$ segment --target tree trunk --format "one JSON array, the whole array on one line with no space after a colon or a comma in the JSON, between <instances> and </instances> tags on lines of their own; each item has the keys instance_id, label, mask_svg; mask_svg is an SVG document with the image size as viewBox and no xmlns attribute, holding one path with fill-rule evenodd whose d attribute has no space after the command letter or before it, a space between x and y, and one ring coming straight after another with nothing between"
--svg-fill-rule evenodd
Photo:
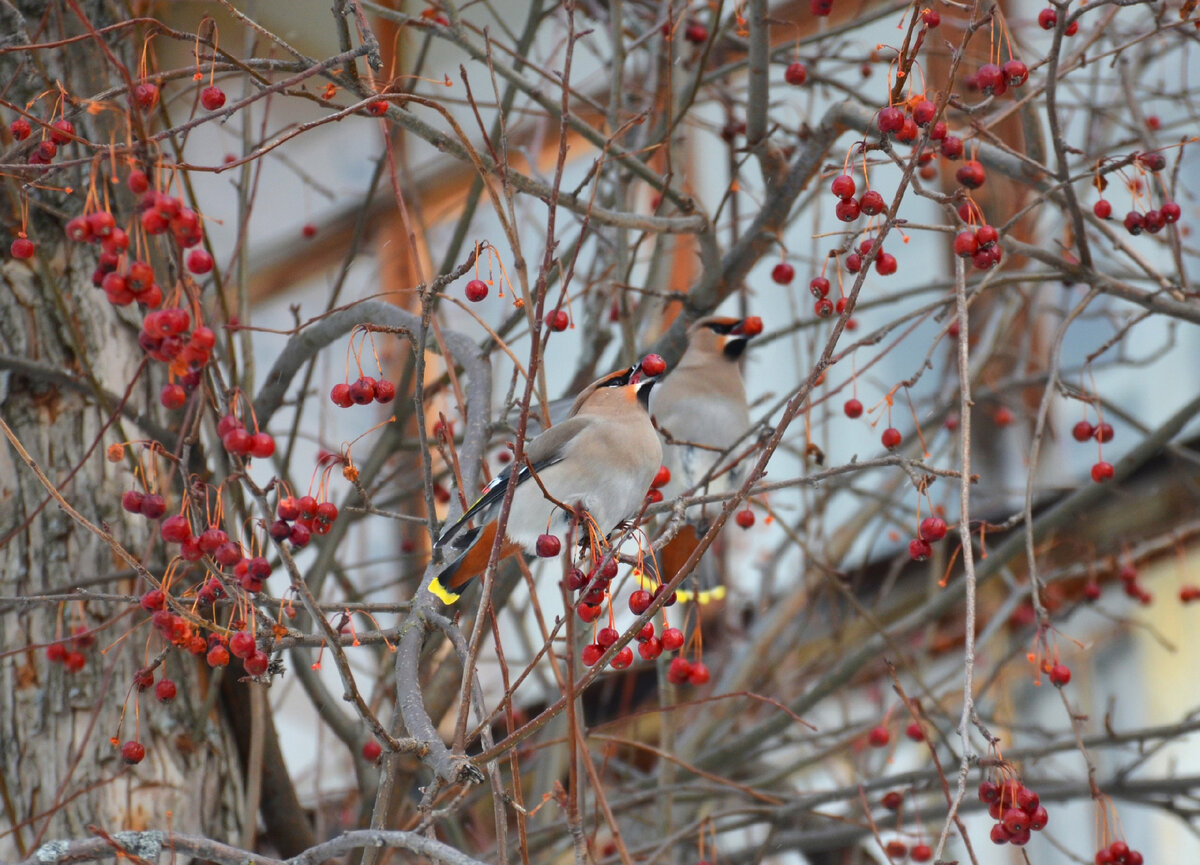
<instances>
[{"instance_id":1,"label":"tree trunk","mask_svg":"<svg viewBox=\"0 0 1200 865\"><path fill-rule=\"evenodd\" d=\"M179 695L167 705L157 702L153 687L141 694L133 686L134 674L158 656L165 644L135 599L148 588L99 536L61 508L6 437L0 447L0 862L20 859L47 841L129 829L169 829L238 841L242 816L243 787L233 743L222 715L214 710L215 691L202 662L173 649L153 676L175 681ZM122 510L121 493L141 486L133 468L150 453L141 445L128 446L121 461L108 462L105 451L112 443L150 438L148 431L120 412L120 398L139 374L129 405L157 404L136 338L137 309L117 310L90 283L96 248L64 241L63 222L83 211L89 165L77 171L65 167L32 184L6 175L0 215L0 416L23 448L83 519L106 529L160 578L164 567L157 523ZM90 41L63 52L24 53L0 54L5 100L49 121L56 101L55 81L79 97L121 84L115 69ZM8 47L60 37L54 26L34 28L46 4L24 4L26 32L12 6L4 4L2 40ZM62 644L85 659L78 673L47 657L47 644L77 629L96 630L91 647ZM66 112L83 138L108 140L114 112L90 115L66 102ZM37 244L37 254L27 262L8 259L8 246L24 227ZM0 162L25 161L30 147L15 144L6 131L0 139ZM135 766L122 760L121 743L135 739L146 747L145 759ZM140 38L113 41L133 69ZM88 154L81 144L64 145L68 157ZM178 495L166 493L168 507L178 506ZM28 202L30 226L20 217ZM4 127L14 119L5 108Z\"/></svg>"}]
</instances>

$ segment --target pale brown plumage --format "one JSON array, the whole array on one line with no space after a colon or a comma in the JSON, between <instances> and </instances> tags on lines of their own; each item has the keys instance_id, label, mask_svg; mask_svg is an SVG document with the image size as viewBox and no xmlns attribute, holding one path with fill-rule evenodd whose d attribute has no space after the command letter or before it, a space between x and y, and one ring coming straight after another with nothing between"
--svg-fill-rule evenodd
<instances>
[{"instance_id":1,"label":"pale brown plumage","mask_svg":"<svg viewBox=\"0 0 1200 865\"><path fill-rule=\"evenodd\" d=\"M525 454L529 464L519 467L517 486L509 513L501 553L502 557L524 549L531 554L539 534L561 532L567 527L572 516L546 497L546 493L568 507L582 507L603 534L636 514L662 461L661 444L646 411L646 398L655 380L643 373L640 365L602 377L579 393L567 418L526 443ZM434 547L447 561L429 589L447 604L457 599L457 589L484 569L495 540L499 513L512 470L510 465L493 480L462 518L442 532Z\"/></svg>"}]
</instances>

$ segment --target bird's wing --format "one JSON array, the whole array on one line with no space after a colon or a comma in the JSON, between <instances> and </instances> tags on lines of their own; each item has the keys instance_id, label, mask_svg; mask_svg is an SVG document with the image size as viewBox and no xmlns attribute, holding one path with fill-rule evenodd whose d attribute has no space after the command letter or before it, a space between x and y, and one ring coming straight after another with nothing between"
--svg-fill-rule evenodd
<instances>
[{"instance_id":1,"label":"bird's wing","mask_svg":"<svg viewBox=\"0 0 1200 865\"><path fill-rule=\"evenodd\" d=\"M567 444L584 428L591 423L589 418L574 417L556 425L528 442L525 453L527 462L519 467L517 485L528 482L532 476L529 465L537 473L563 460ZM479 527L464 531L468 523L500 504L504 496L513 468L511 462L485 487L480 496L455 523L444 530L435 543L435 548L441 549L448 545L455 550L466 550L479 532Z\"/></svg>"}]
</instances>

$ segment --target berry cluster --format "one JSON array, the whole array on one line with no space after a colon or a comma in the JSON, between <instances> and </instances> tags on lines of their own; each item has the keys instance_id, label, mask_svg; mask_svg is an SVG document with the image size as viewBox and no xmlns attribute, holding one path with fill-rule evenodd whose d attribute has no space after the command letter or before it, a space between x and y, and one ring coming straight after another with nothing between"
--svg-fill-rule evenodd
<instances>
[{"instance_id":1,"label":"berry cluster","mask_svg":"<svg viewBox=\"0 0 1200 865\"><path fill-rule=\"evenodd\" d=\"M151 520L157 520L163 517L166 511L166 506L164 496L154 493L146 493L136 490L128 490L122 496L121 500L122 508L129 513L142 515Z\"/></svg>"},{"instance_id":2,"label":"berry cluster","mask_svg":"<svg viewBox=\"0 0 1200 865\"><path fill-rule=\"evenodd\" d=\"M1018 59L1011 58L1002 65L991 63L984 64L972 75L965 79L964 84L968 90L977 90L987 94L1002 96L1010 87L1018 88L1028 81L1029 71L1027 65Z\"/></svg>"},{"instance_id":3,"label":"berry cluster","mask_svg":"<svg viewBox=\"0 0 1200 865\"><path fill-rule=\"evenodd\" d=\"M1095 865L1143 865L1144 859L1143 855L1138 851L1129 847L1125 841L1113 841L1109 846L1098 851L1094 858Z\"/></svg>"},{"instance_id":4,"label":"berry cluster","mask_svg":"<svg viewBox=\"0 0 1200 865\"><path fill-rule=\"evenodd\" d=\"M275 442L270 434L258 431L252 434L246 429L242 421L232 414L227 414L220 419L217 426L217 431L224 447L230 454L260 458L269 458L275 452Z\"/></svg>"},{"instance_id":5,"label":"berry cluster","mask_svg":"<svg viewBox=\"0 0 1200 865\"><path fill-rule=\"evenodd\" d=\"M646 499L649 504L654 504L663 501L663 495L661 488L670 482L671 476L669 468L665 465L660 467L653 480L650 488L647 494Z\"/></svg>"},{"instance_id":6,"label":"berry cluster","mask_svg":"<svg viewBox=\"0 0 1200 865\"><path fill-rule=\"evenodd\" d=\"M330 395L331 401L340 408L347 408L354 405L367 405L373 401L382 404L388 404L394 400L396 393L395 385L390 381L384 378L376 379L370 376L362 376L352 384L343 382L336 385L332 388Z\"/></svg>"},{"instance_id":7,"label":"berry cluster","mask_svg":"<svg viewBox=\"0 0 1200 865\"><path fill-rule=\"evenodd\" d=\"M941 540L946 536L948 528L946 523L941 517L931 516L922 520L918 528L917 537L911 540L908 547L910 558L915 561L924 561L932 555L932 544Z\"/></svg>"},{"instance_id":8,"label":"berry cluster","mask_svg":"<svg viewBox=\"0 0 1200 865\"><path fill-rule=\"evenodd\" d=\"M1139 573L1134 565L1127 563L1120 568L1118 575L1123 585L1123 590L1126 595L1144 605L1149 605L1153 599L1152 594L1139 583ZM1186 601L1192 598L1183 598L1181 589L1181 599Z\"/></svg>"},{"instance_id":9,"label":"berry cluster","mask_svg":"<svg viewBox=\"0 0 1200 865\"><path fill-rule=\"evenodd\" d=\"M297 499L291 496L282 497L277 506L278 519L269 526L269 533L274 540L281 542L287 539L295 548L303 548L310 540L312 534L323 535L327 534L338 517L338 508L330 501L319 502L313 496L307 495Z\"/></svg>"},{"instance_id":10,"label":"berry cluster","mask_svg":"<svg viewBox=\"0 0 1200 865\"><path fill-rule=\"evenodd\" d=\"M1085 419L1075 424L1072 430L1072 437L1077 441L1082 443L1094 439L1098 444L1102 445L1111 441L1115 434L1114 429L1110 424L1103 422L1093 425ZM1092 466L1090 473L1094 482L1102 483L1113 478L1115 473L1114 467L1108 462L1101 459Z\"/></svg>"},{"instance_id":11,"label":"berry cluster","mask_svg":"<svg viewBox=\"0 0 1200 865\"><path fill-rule=\"evenodd\" d=\"M1030 839L1031 833L1043 829L1048 821L1047 811L1040 803L1038 794L1015 779L1009 778L998 784L985 780L979 786L978 795L981 802L988 806L988 813L996 822L991 831L991 840L998 845L1010 843L1016 846L1024 846Z\"/></svg>"},{"instance_id":12,"label":"berry cluster","mask_svg":"<svg viewBox=\"0 0 1200 865\"><path fill-rule=\"evenodd\" d=\"M54 663L62 663L67 671L71 673L78 673L86 666L87 658L84 652L95 644L96 637L85 627L81 625L73 628L68 648L67 641L57 641L47 646L46 653L48 659Z\"/></svg>"},{"instance_id":13,"label":"berry cluster","mask_svg":"<svg viewBox=\"0 0 1200 865\"><path fill-rule=\"evenodd\" d=\"M1177 223L1183 214L1179 204L1173 201L1165 201L1160 208L1150 208L1143 211L1129 210L1123 219L1123 226L1130 235L1136 236L1146 232L1157 235L1166 225ZM1137 154L1132 158L1139 168L1152 174L1160 171L1166 167L1166 157L1156 150ZM1101 197L1093 206L1093 213L1097 218L1106 220L1111 218L1113 212L1112 203ZM1130 184L1136 198L1141 188L1140 181L1135 180Z\"/></svg>"},{"instance_id":14,"label":"berry cluster","mask_svg":"<svg viewBox=\"0 0 1200 865\"><path fill-rule=\"evenodd\" d=\"M1048 7L1041 10L1037 17L1038 25L1044 30L1053 30L1057 26L1058 20L1057 10L1052 7ZM1078 30L1078 21L1076 20L1067 25L1064 31L1064 35L1070 37L1075 35Z\"/></svg>"},{"instance_id":15,"label":"berry cluster","mask_svg":"<svg viewBox=\"0 0 1200 865\"><path fill-rule=\"evenodd\" d=\"M1002 251L999 245L999 233L992 225L983 224L973 230L968 229L960 232L956 235L953 245L955 254L964 258L970 258L974 266L980 270L987 270L999 264L1002 258Z\"/></svg>"},{"instance_id":16,"label":"berry cluster","mask_svg":"<svg viewBox=\"0 0 1200 865\"><path fill-rule=\"evenodd\" d=\"M929 862L933 856L933 850L928 844L918 843L910 848L902 839L891 839L885 845L885 851L890 860L895 861L910 858L915 862Z\"/></svg>"}]
</instances>

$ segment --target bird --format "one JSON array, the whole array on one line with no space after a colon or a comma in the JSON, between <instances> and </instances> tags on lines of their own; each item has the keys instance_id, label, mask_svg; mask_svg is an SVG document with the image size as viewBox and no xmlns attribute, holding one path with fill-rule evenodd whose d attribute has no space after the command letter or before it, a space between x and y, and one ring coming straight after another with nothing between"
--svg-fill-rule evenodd
<instances>
[{"instance_id":1,"label":"bird","mask_svg":"<svg viewBox=\"0 0 1200 865\"><path fill-rule=\"evenodd\" d=\"M727 453L750 428L750 416L740 362L749 339L763 331L762 319L756 316L741 318L710 316L695 321L687 330L687 347L678 363L652 394L649 411L664 440L664 464L670 473L670 480L660 489L667 500L689 491L712 494L725 493L736 486L741 468ZM685 512L687 522L659 553L660 573L669 581L687 561L707 527L706 507L697 504ZM697 601L718 600L725 592L720 586L697 593Z\"/></svg>"},{"instance_id":2,"label":"bird","mask_svg":"<svg viewBox=\"0 0 1200 865\"><path fill-rule=\"evenodd\" d=\"M429 591L449 606L458 600L462 587L486 568L498 531L498 518L512 471L518 471L516 486L500 550L502 559L521 551L536 555L539 536L568 528L574 512L563 508L580 508L604 536L638 513L662 462L662 445L648 414L648 396L667 366L660 356L650 354L634 366L608 374L586 387L576 398L567 417L527 442L524 465L508 464L485 488L478 500L435 540L434 550L444 563L430 584ZM588 532L583 530L580 539L586 541Z\"/></svg>"}]
</instances>

